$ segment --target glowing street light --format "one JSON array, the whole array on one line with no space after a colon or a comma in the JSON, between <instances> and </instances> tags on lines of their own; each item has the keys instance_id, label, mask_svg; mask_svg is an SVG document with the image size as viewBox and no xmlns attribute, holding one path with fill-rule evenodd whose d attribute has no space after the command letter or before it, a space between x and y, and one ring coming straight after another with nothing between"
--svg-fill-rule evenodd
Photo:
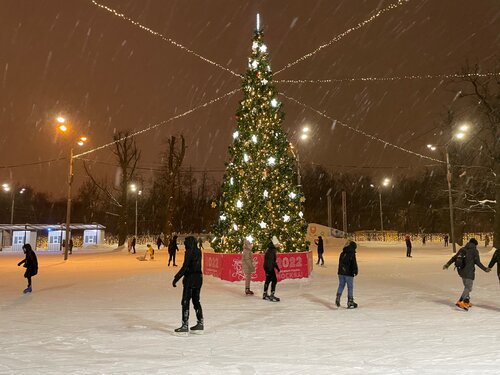
<instances>
[{"instance_id":1,"label":"glowing street light","mask_svg":"<svg viewBox=\"0 0 500 375\"><path fill-rule=\"evenodd\" d=\"M66 122L66 119L64 117L60 116L59 115L56 119L57 122L62 124Z\"/></svg>"},{"instance_id":2,"label":"glowing street light","mask_svg":"<svg viewBox=\"0 0 500 375\"><path fill-rule=\"evenodd\" d=\"M131 192L135 193L135 237L137 240L138 224L138 196L142 195L142 190L139 190L137 185L134 183L133 183L129 185L129 188Z\"/></svg>"}]
</instances>

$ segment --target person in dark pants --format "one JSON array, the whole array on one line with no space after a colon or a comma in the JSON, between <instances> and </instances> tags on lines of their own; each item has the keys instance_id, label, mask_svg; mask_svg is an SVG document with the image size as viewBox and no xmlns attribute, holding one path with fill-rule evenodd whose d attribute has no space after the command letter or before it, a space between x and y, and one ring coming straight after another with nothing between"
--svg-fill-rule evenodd
<instances>
[{"instance_id":1,"label":"person in dark pants","mask_svg":"<svg viewBox=\"0 0 500 375\"><path fill-rule=\"evenodd\" d=\"M24 289L23 293L32 293L32 282L31 278L38 273L38 266L37 257L30 244L23 244L23 250L25 254L25 258L16 265L21 266L23 263L26 270L23 276L27 279L28 283L26 290Z\"/></svg>"},{"instance_id":2,"label":"person in dark pants","mask_svg":"<svg viewBox=\"0 0 500 375\"><path fill-rule=\"evenodd\" d=\"M278 246L279 242L275 236L273 236L272 242L269 243L268 248L265 254L264 258L264 262L263 266L266 274L266 278L264 286L263 299L268 300L274 302L279 302L280 298L276 297L275 293L277 282L277 277L275 272L275 268L279 273L280 271L277 262L277 255L276 257L277 250L276 246ZM271 293L272 294L268 295L269 284L271 284Z\"/></svg>"},{"instance_id":3,"label":"person in dark pants","mask_svg":"<svg viewBox=\"0 0 500 375\"><path fill-rule=\"evenodd\" d=\"M359 306L354 302L353 291L353 286L354 278L358 273L358 267L356 257L356 252L357 244L353 241L349 241L349 243L344 247L342 252L339 257L339 264L338 271L339 283L335 303L337 307L340 307L340 300L346 284L348 288L348 301L347 308L356 308Z\"/></svg>"},{"instance_id":4,"label":"person in dark pants","mask_svg":"<svg viewBox=\"0 0 500 375\"><path fill-rule=\"evenodd\" d=\"M321 260L321 265L324 265L324 261L323 257L324 249L322 236L318 236L318 239L313 242L317 245L318 259L318 260L316 264L319 265Z\"/></svg>"},{"instance_id":5,"label":"person in dark pants","mask_svg":"<svg viewBox=\"0 0 500 375\"><path fill-rule=\"evenodd\" d=\"M444 237L444 246L447 247L449 243L449 236L446 234Z\"/></svg>"},{"instance_id":6,"label":"person in dark pants","mask_svg":"<svg viewBox=\"0 0 500 375\"><path fill-rule=\"evenodd\" d=\"M186 335L190 332L199 334L203 333L204 328L204 324L202 308L200 301L200 294L203 281L202 268L201 270L202 255L201 251L197 246L197 240L192 236L188 236L184 242L186 251L184 261L181 268L174 278L172 285L176 288L176 283L183 277L183 291L181 303L182 307L182 326L174 330L176 334ZM191 299L197 318L197 324L189 329L188 327L189 315L189 306Z\"/></svg>"},{"instance_id":7,"label":"person in dark pants","mask_svg":"<svg viewBox=\"0 0 500 375\"><path fill-rule=\"evenodd\" d=\"M71 238L69 241L69 254L72 254L72 250L74 245L73 242L73 241Z\"/></svg>"},{"instance_id":8,"label":"person in dark pants","mask_svg":"<svg viewBox=\"0 0 500 375\"><path fill-rule=\"evenodd\" d=\"M500 249L497 249L493 255L489 264L487 268L491 270L494 266L496 263L497 265L497 273L500 283Z\"/></svg>"},{"instance_id":9,"label":"person in dark pants","mask_svg":"<svg viewBox=\"0 0 500 375\"><path fill-rule=\"evenodd\" d=\"M477 249L478 242L475 238L471 238L467 244L462 248L443 266L443 270L446 270L451 264L456 262L457 257L463 257L463 261L461 267L457 269L459 275L462 279L464 288L459 300L456 302L456 306L467 311L472 305L470 302L470 293L472 290L475 277L475 267L476 265L486 272L490 272L492 270L486 267L481 263L479 253Z\"/></svg>"},{"instance_id":10,"label":"person in dark pants","mask_svg":"<svg viewBox=\"0 0 500 375\"><path fill-rule=\"evenodd\" d=\"M161 236L158 236L156 243L157 245L158 250L160 250L162 244L164 244L162 239Z\"/></svg>"},{"instance_id":11,"label":"person in dark pants","mask_svg":"<svg viewBox=\"0 0 500 375\"><path fill-rule=\"evenodd\" d=\"M405 237L406 249L407 247L406 257L412 257L411 254L412 249L412 245L411 240L409 235L406 235Z\"/></svg>"},{"instance_id":12,"label":"person in dark pants","mask_svg":"<svg viewBox=\"0 0 500 375\"><path fill-rule=\"evenodd\" d=\"M179 251L177 244L177 240L178 236L174 234L172 238L169 242L168 249L169 255L168 266L170 266L170 262L172 261L174 267L178 267L177 266L175 262L176 252Z\"/></svg>"},{"instance_id":13,"label":"person in dark pants","mask_svg":"<svg viewBox=\"0 0 500 375\"><path fill-rule=\"evenodd\" d=\"M131 249L133 250L133 254L137 253L136 252L136 247L135 249L136 243L136 239L134 236L131 242Z\"/></svg>"}]
</instances>

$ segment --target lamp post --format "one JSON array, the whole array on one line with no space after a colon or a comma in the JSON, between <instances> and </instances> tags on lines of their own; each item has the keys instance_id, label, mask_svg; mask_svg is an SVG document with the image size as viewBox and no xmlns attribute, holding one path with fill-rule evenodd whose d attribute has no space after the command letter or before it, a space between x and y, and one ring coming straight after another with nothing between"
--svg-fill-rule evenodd
<instances>
[{"instance_id":1,"label":"lamp post","mask_svg":"<svg viewBox=\"0 0 500 375\"><path fill-rule=\"evenodd\" d=\"M379 206L380 222L380 226L383 239L384 241L385 239L385 235L383 223L383 218L382 199L380 186L377 186L378 193L379 199ZM382 182L382 186L386 187L390 185L391 180L389 178L385 178ZM375 185L371 184L370 187L375 187Z\"/></svg>"},{"instance_id":2,"label":"lamp post","mask_svg":"<svg viewBox=\"0 0 500 375\"><path fill-rule=\"evenodd\" d=\"M135 192L135 237L137 241L138 229L138 196L142 195L142 190L138 190L137 186L136 184L132 184L130 185L130 189L134 194Z\"/></svg>"},{"instance_id":3,"label":"lamp post","mask_svg":"<svg viewBox=\"0 0 500 375\"><path fill-rule=\"evenodd\" d=\"M71 144L70 150L69 159L67 195L66 225L65 226L65 241L64 260L67 260L69 251L70 243L70 233L71 211L72 192L73 174L73 160L74 158L73 147ZM59 123L58 128L61 133L66 134L70 130L66 124L65 126L66 120L64 117L60 116L56 118L57 123ZM79 146L83 146L88 139L84 136L82 136L78 138L77 137L76 142Z\"/></svg>"},{"instance_id":4,"label":"lamp post","mask_svg":"<svg viewBox=\"0 0 500 375\"><path fill-rule=\"evenodd\" d=\"M448 147L450 142L447 142L445 146L446 167L447 173L448 199L449 206L450 228L450 238L451 240L453 253L456 253L455 233L454 226L454 209L452 195L452 170L450 160ZM468 125L464 124L459 127L459 132L455 133L453 136L459 140L463 140L466 136L466 132L470 129ZM428 143L427 148L434 152L437 148L437 146Z\"/></svg>"}]
</instances>

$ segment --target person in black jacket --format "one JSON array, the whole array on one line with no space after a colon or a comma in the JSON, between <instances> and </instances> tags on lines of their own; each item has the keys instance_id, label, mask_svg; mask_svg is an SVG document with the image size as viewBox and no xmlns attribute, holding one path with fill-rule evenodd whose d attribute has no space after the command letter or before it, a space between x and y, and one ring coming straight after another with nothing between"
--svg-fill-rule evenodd
<instances>
[{"instance_id":1,"label":"person in black jacket","mask_svg":"<svg viewBox=\"0 0 500 375\"><path fill-rule=\"evenodd\" d=\"M339 265L338 270L339 284L337 292L336 299L335 303L337 307L340 307L340 300L344 289L346 284L348 288L348 301L347 308L356 308L358 305L354 302L353 291L353 284L354 278L358 273L358 269L356 257L356 251L357 246L354 241L349 241L349 243L344 247L342 252L339 257Z\"/></svg>"},{"instance_id":2,"label":"person in black jacket","mask_svg":"<svg viewBox=\"0 0 500 375\"><path fill-rule=\"evenodd\" d=\"M200 303L200 293L203 281L202 268L201 269L202 255L201 251L197 246L197 240L192 236L188 236L184 242L186 251L184 261L182 267L175 276L172 285L176 288L176 283L183 277L183 291L181 303L182 307L182 324L180 328L175 329L175 333L185 335L189 333L188 323L189 319L189 308L190 300L192 300L197 319L197 324L190 328L190 332L199 334L203 333L204 325L202 307Z\"/></svg>"},{"instance_id":3,"label":"person in black jacket","mask_svg":"<svg viewBox=\"0 0 500 375\"><path fill-rule=\"evenodd\" d=\"M500 249L497 249L493 255L491 260L487 268L491 270L494 266L496 263L497 265L497 273L500 283Z\"/></svg>"},{"instance_id":4,"label":"person in black jacket","mask_svg":"<svg viewBox=\"0 0 500 375\"><path fill-rule=\"evenodd\" d=\"M24 276L28 281L28 285L26 289L24 289L23 293L32 293L32 282L31 278L38 273L38 264L37 257L30 244L23 244L23 250L25 254L25 258L17 264L20 266L23 264L26 269Z\"/></svg>"},{"instance_id":5,"label":"person in black jacket","mask_svg":"<svg viewBox=\"0 0 500 375\"><path fill-rule=\"evenodd\" d=\"M457 268L459 276L462 278L464 289L459 300L456 302L456 306L465 310L467 310L472 306L470 303L470 293L472 290L473 284L475 277L475 267L476 265L486 272L490 272L490 269L486 267L481 263L479 253L477 249L478 242L475 238L471 238L468 243L455 254L443 267L445 271L449 266L456 261L457 257L464 257L464 263L461 268Z\"/></svg>"},{"instance_id":6,"label":"person in black jacket","mask_svg":"<svg viewBox=\"0 0 500 375\"><path fill-rule=\"evenodd\" d=\"M133 254L136 254L136 239L137 238L133 237L131 243L131 249L133 250ZM70 245L71 247L71 242Z\"/></svg>"},{"instance_id":7,"label":"person in black jacket","mask_svg":"<svg viewBox=\"0 0 500 375\"><path fill-rule=\"evenodd\" d=\"M159 251L160 249L162 244L164 244L162 239L161 236L162 235L158 236L156 243L158 248Z\"/></svg>"},{"instance_id":8,"label":"person in black jacket","mask_svg":"<svg viewBox=\"0 0 500 375\"><path fill-rule=\"evenodd\" d=\"M178 236L174 234L172 238L169 242L168 247L169 258L168 262L168 266L170 266L170 262L173 261L173 266L176 267L177 267L176 263L175 262L176 252L179 251L177 244L177 240Z\"/></svg>"},{"instance_id":9,"label":"person in black jacket","mask_svg":"<svg viewBox=\"0 0 500 375\"><path fill-rule=\"evenodd\" d=\"M318 239L314 241L317 246L318 260L316 264L319 265L321 260L321 265L324 265L324 261L323 257L324 249L322 236L318 236Z\"/></svg>"},{"instance_id":10,"label":"person in black jacket","mask_svg":"<svg viewBox=\"0 0 500 375\"><path fill-rule=\"evenodd\" d=\"M266 279L264 285L263 299L268 300L274 302L279 302L280 298L276 297L275 293L277 282L277 277L275 272L275 268L279 273L280 271L277 262L277 258L276 254L277 250L276 245L280 245L277 239L274 235L272 241L268 245L268 247L264 257L264 262L263 266L266 274ZM271 284L271 293L272 294L268 295L269 284Z\"/></svg>"},{"instance_id":11,"label":"person in black jacket","mask_svg":"<svg viewBox=\"0 0 500 375\"><path fill-rule=\"evenodd\" d=\"M409 235L406 235L405 238L406 247L407 247L406 257L413 257L411 256L412 246L411 239Z\"/></svg>"}]
</instances>

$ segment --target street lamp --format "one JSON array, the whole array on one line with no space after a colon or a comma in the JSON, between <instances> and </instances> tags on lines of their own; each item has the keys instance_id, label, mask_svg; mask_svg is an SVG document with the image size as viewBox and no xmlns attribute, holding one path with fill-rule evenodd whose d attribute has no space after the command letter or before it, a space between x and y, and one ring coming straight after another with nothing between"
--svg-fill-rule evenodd
<instances>
[{"instance_id":1,"label":"street lamp","mask_svg":"<svg viewBox=\"0 0 500 375\"><path fill-rule=\"evenodd\" d=\"M301 183L300 165L299 154L298 149L295 148L291 142L290 143L290 150L293 156L295 157L297 165L297 183L300 187ZM308 126L304 126L301 131L299 138L301 141L305 141L309 138L310 134L310 129Z\"/></svg>"},{"instance_id":2,"label":"street lamp","mask_svg":"<svg viewBox=\"0 0 500 375\"><path fill-rule=\"evenodd\" d=\"M451 165L450 161L448 147L450 142L446 143L445 148L446 160L447 174L448 196L449 205L450 227L450 234L453 252L456 253L456 248L454 226L454 212L452 194L452 184L451 186L452 178L452 174ZM453 137L459 140L465 139L466 133L469 129L468 125L464 124L458 128L459 132L455 133ZM429 143L427 146L431 151L435 151L438 147Z\"/></svg>"},{"instance_id":3,"label":"street lamp","mask_svg":"<svg viewBox=\"0 0 500 375\"><path fill-rule=\"evenodd\" d=\"M380 225L383 238L385 241L385 235L383 223L383 214L382 203L381 190L380 186L377 187L379 199L379 205L380 221ZM381 184L384 188L390 185L391 181L389 178L384 178ZM371 184L369 185L375 189L375 185Z\"/></svg>"},{"instance_id":4,"label":"street lamp","mask_svg":"<svg viewBox=\"0 0 500 375\"><path fill-rule=\"evenodd\" d=\"M68 259L69 246L70 242L70 233L71 211L71 193L73 178L73 147L71 144L70 151L69 160L68 179L67 202L66 222L65 231L65 243L64 260ZM65 126L66 120L64 117L60 116L56 118L56 122L59 124L58 127L59 131L64 134L68 134L70 129L66 124ZM84 145L88 138L84 136L80 136L80 137L74 140L80 147Z\"/></svg>"},{"instance_id":5,"label":"street lamp","mask_svg":"<svg viewBox=\"0 0 500 375\"><path fill-rule=\"evenodd\" d=\"M142 195L142 190L138 190L138 188L136 184L130 184L130 188L131 192L135 193L135 237L137 241L138 225L138 196Z\"/></svg>"}]
</instances>

